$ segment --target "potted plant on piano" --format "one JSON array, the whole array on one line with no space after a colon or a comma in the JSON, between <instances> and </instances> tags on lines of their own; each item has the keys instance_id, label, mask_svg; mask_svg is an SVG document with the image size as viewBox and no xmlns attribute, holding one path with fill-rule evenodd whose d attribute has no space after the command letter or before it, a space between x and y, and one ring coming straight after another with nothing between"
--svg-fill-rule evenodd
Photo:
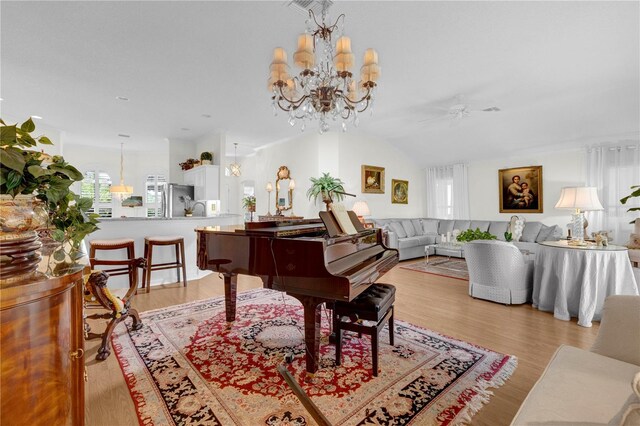
<instances>
[{"instance_id":1,"label":"potted plant on piano","mask_svg":"<svg viewBox=\"0 0 640 426\"><path fill-rule=\"evenodd\" d=\"M308 199L316 203L319 198L326 204L326 210L330 211L330 204L334 201L341 201L344 197L343 193L345 192L343 184L345 184L341 179L330 176L330 173L324 173L320 178L310 178L312 185L307 192Z\"/></svg>"},{"instance_id":2,"label":"potted plant on piano","mask_svg":"<svg viewBox=\"0 0 640 426\"><path fill-rule=\"evenodd\" d=\"M256 197L252 195L248 195L243 198L242 201L243 208L245 208L250 214L251 221L253 221L253 214L256 210Z\"/></svg>"}]
</instances>

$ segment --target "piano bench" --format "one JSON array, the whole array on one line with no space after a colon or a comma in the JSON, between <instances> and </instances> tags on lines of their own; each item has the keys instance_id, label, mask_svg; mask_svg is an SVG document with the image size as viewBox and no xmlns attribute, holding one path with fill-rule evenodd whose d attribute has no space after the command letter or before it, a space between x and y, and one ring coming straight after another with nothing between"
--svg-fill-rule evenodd
<instances>
[{"instance_id":1,"label":"piano bench","mask_svg":"<svg viewBox=\"0 0 640 426\"><path fill-rule=\"evenodd\" d=\"M395 294L396 290L394 286L389 284L375 283L357 297L351 302L336 301L334 305L334 314L335 318L334 325L336 337L336 365L341 365L342 330L347 330L371 336L372 348L372 359L373 375L378 376L378 360L379 334L388 320L390 344L394 347L394 327L393 323ZM365 325L362 320L373 321L375 325ZM350 322L344 321L343 317L348 317Z\"/></svg>"}]
</instances>

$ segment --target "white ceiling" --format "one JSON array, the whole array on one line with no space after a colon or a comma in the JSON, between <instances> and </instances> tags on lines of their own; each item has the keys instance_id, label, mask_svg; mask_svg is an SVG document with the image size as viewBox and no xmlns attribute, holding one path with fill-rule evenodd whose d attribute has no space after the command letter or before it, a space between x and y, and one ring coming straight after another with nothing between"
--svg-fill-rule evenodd
<instances>
[{"instance_id":1,"label":"white ceiling","mask_svg":"<svg viewBox=\"0 0 640 426\"><path fill-rule=\"evenodd\" d=\"M331 14L346 13L345 33L350 36L358 65L366 48L377 48L383 72L372 117L364 113L359 129L349 130L383 137L423 165L454 162L545 148L636 138L640 133L640 2L356 2L336 1ZM2 116L19 120L31 114L44 117L43 124L63 130L68 140L79 143L119 145L118 133L131 134L127 144L146 149L164 139L191 139L216 131L228 132L228 143L240 142L238 154L245 155L258 146L299 135L301 130L289 126L284 112L274 118L266 85L272 47L283 46L292 57L297 35L305 29L304 16L286 7L286 1L239 2L123 2L0 2ZM446 115L446 108L456 103L456 95L463 95L477 109L498 105L500 112L475 112L459 121L436 117ZM116 101L116 95L129 98L129 102ZM315 124L305 131L316 132Z\"/></svg>"}]
</instances>

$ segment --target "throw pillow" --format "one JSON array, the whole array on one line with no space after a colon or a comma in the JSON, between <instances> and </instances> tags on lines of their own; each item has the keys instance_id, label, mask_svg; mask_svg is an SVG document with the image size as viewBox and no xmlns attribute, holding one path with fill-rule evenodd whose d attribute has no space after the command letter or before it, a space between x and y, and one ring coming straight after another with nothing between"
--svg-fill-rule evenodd
<instances>
[{"instance_id":1,"label":"throw pillow","mask_svg":"<svg viewBox=\"0 0 640 426\"><path fill-rule=\"evenodd\" d=\"M434 234L438 234L438 227L439 221L435 219L426 219L422 221L423 229L425 235Z\"/></svg>"},{"instance_id":2,"label":"throw pillow","mask_svg":"<svg viewBox=\"0 0 640 426\"><path fill-rule=\"evenodd\" d=\"M413 225L413 227L416 233L416 235L420 236L424 235L423 227L420 219L412 219L411 221Z\"/></svg>"},{"instance_id":3,"label":"throw pillow","mask_svg":"<svg viewBox=\"0 0 640 426\"><path fill-rule=\"evenodd\" d=\"M406 233L407 238L408 237L414 237L416 234L416 232L411 221L412 220L405 220L401 222L401 223Z\"/></svg>"},{"instance_id":4,"label":"throw pillow","mask_svg":"<svg viewBox=\"0 0 640 426\"><path fill-rule=\"evenodd\" d=\"M438 231L437 233L441 235L445 235L449 232L453 232L454 222L453 220L440 220L439 223L438 227Z\"/></svg>"},{"instance_id":5,"label":"throw pillow","mask_svg":"<svg viewBox=\"0 0 640 426\"><path fill-rule=\"evenodd\" d=\"M551 235L554 230L554 227L543 225L542 226L535 240L535 242L540 242L547 241L550 239Z\"/></svg>"},{"instance_id":6,"label":"throw pillow","mask_svg":"<svg viewBox=\"0 0 640 426\"><path fill-rule=\"evenodd\" d=\"M392 231L396 234L398 238L406 238L407 236L403 226L400 223L396 222L390 222L389 226Z\"/></svg>"},{"instance_id":7,"label":"throw pillow","mask_svg":"<svg viewBox=\"0 0 640 426\"><path fill-rule=\"evenodd\" d=\"M509 223L508 222L504 222L494 221L496 222L491 222L489 227L489 231L491 234L496 236L498 240L505 241L505 238L504 233L507 231Z\"/></svg>"},{"instance_id":8,"label":"throw pillow","mask_svg":"<svg viewBox=\"0 0 640 426\"><path fill-rule=\"evenodd\" d=\"M640 234L630 234L630 238L629 243L627 247L631 249L640 249Z\"/></svg>"},{"instance_id":9,"label":"throw pillow","mask_svg":"<svg viewBox=\"0 0 640 426\"><path fill-rule=\"evenodd\" d=\"M474 230L478 229L481 231L485 232L489 231L490 221L471 221L469 228L470 229Z\"/></svg>"},{"instance_id":10,"label":"throw pillow","mask_svg":"<svg viewBox=\"0 0 640 426\"><path fill-rule=\"evenodd\" d=\"M538 235L543 225L539 222L526 222L520 241L527 242L535 242Z\"/></svg>"}]
</instances>

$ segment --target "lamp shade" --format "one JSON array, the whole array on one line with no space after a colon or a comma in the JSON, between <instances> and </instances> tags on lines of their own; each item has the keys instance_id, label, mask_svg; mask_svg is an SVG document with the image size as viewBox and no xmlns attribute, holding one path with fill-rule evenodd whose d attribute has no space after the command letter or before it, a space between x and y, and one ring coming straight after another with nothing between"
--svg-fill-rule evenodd
<instances>
[{"instance_id":1,"label":"lamp shade","mask_svg":"<svg viewBox=\"0 0 640 426\"><path fill-rule=\"evenodd\" d=\"M561 191L560 198L556 204L555 207L559 209L566 209L575 210L577 209L585 211L596 210L602 210L604 209L598 197L596 187L564 187Z\"/></svg>"},{"instance_id":2,"label":"lamp shade","mask_svg":"<svg viewBox=\"0 0 640 426\"><path fill-rule=\"evenodd\" d=\"M357 216L369 216L370 214L370 210L366 201L359 201L355 202L352 209Z\"/></svg>"},{"instance_id":3,"label":"lamp shade","mask_svg":"<svg viewBox=\"0 0 640 426\"><path fill-rule=\"evenodd\" d=\"M271 192L273 191L273 187L271 182L268 182L266 186L266 190L267 192Z\"/></svg>"},{"instance_id":4,"label":"lamp shade","mask_svg":"<svg viewBox=\"0 0 640 426\"><path fill-rule=\"evenodd\" d=\"M110 192L114 194L128 195L133 193L133 187L128 185L125 185L121 183L120 185L112 185L110 188Z\"/></svg>"}]
</instances>

